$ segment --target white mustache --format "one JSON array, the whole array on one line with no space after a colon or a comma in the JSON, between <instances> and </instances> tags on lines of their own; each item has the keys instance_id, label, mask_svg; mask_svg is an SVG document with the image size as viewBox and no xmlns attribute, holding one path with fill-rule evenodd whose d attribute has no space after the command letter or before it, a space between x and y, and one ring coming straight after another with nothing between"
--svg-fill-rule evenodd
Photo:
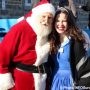
<instances>
[{"instance_id":1,"label":"white mustache","mask_svg":"<svg viewBox=\"0 0 90 90\"><path fill-rule=\"evenodd\" d=\"M48 26L49 24L45 22L39 22L43 25Z\"/></svg>"}]
</instances>

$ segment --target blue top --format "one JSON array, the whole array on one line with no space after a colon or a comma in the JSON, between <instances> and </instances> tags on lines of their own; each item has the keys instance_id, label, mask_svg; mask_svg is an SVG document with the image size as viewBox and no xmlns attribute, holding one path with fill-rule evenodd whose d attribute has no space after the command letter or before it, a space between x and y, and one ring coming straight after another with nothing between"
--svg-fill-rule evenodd
<instances>
[{"instance_id":1,"label":"blue top","mask_svg":"<svg viewBox=\"0 0 90 90\"><path fill-rule=\"evenodd\" d=\"M73 81L71 72L70 61L70 39L67 38L67 40L61 44L61 46L58 51L55 55L53 55L55 65L53 73L52 80L51 90L72 90L73 86L72 88L73 84Z\"/></svg>"}]
</instances>

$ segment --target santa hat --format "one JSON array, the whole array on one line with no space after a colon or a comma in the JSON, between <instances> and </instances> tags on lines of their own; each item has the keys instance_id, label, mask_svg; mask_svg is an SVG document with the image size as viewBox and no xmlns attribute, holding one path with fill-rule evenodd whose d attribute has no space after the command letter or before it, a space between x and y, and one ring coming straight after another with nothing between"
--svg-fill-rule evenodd
<instances>
[{"instance_id":1,"label":"santa hat","mask_svg":"<svg viewBox=\"0 0 90 90\"><path fill-rule=\"evenodd\" d=\"M24 15L25 18L30 17L32 13L30 10L29 12Z\"/></svg>"},{"instance_id":2,"label":"santa hat","mask_svg":"<svg viewBox=\"0 0 90 90\"><path fill-rule=\"evenodd\" d=\"M17 22L19 22L27 18L28 17L30 17L32 13L30 10L28 13L27 13L23 16L17 19Z\"/></svg>"},{"instance_id":3,"label":"santa hat","mask_svg":"<svg viewBox=\"0 0 90 90\"><path fill-rule=\"evenodd\" d=\"M19 22L26 18L31 16L31 14L32 14L36 15L41 14L45 12L49 12L53 14L54 17L55 13L55 9L53 5L51 4L46 0L41 0L34 8L23 16L17 19L18 23Z\"/></svg>"},{"instance_id":4,"label":"santa hat","mask_svg":"<svg viewBox=\"0 0 90 90\"><path fill-rule=\"evenodd\" d=\"M42 0L32 9L32 13L37 15L40 14L44 13L45 12L49 12L53 14L54 17L55 13L55 9L53 5L51 4L46 0Z\"/></svg>"}]
</instances>

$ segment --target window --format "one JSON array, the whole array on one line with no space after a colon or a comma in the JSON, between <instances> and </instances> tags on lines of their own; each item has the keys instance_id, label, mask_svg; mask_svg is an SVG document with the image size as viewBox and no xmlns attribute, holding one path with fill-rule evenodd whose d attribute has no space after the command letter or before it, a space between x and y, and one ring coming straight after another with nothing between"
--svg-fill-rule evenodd
<instances>
[{"instance_id":1,"label":"window","mask_svg":"<svg viewBox=\"0 0 90 90\"><path fill-rule=\"evenodd\" d=\"M5 0L2 0L2 10L5 10L6 8L5 4Z\"/></svg>"},{"instance_id":2,"label":"window","mask_svg":"<svg viewBox=\"0 0 90 90\"><path fill-rule=\"evenodd\" d=\"M30 6L32 2L32 0L25 0L25 6Z\"/></svg>"}]
</instances>

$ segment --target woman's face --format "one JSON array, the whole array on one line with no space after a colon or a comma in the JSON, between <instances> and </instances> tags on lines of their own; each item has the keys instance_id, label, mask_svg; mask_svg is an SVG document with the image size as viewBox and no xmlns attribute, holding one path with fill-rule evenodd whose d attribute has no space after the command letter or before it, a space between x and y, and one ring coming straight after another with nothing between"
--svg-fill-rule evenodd
<instances>
[{"instance_id":1,"label":"woman's face","mask_svg":"<svg viewBox=\"0 0 90 90\"><path fill-rule=\"evenodd\" d=\"M55 27L56 31L60 34L64 34L66 32L67 28L67 16L63 13L59 13L61 14L58 14L56 18Z\"/></svg>"}]
</instances>

